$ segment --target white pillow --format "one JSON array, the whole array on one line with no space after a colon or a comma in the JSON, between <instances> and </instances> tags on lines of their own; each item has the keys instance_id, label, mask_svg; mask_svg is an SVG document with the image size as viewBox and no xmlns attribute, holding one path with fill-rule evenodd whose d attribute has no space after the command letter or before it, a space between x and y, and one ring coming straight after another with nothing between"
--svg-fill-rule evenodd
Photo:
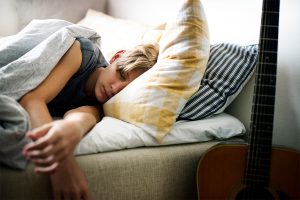
<instances>
[{"instance_id":1,"label":"white pillow","mask_svg":"<svg viewBox=\"0 0 300 200\"><path fill-rule=\"evenodd\" d=\"M86 12L86 16L82 20L78 22L79 25L87 27L92 29L96 31L101 37L101 50L106 59L108 60L118 51L124 49L130 49L143 42L143 36L147 31L152 29L152 26L130 20L122 19L113 17L104 13L90 9Z\"/></svg>"},{"instance_id":2,"label":"white pillow","mask_svg":"<svg viewBox=\"0 0 300 200\"><path fill-rule=\"evenodd\" d=\"M150 69L139 77L104 104L103 108L105 115L126 121L136 125L142 128L151 135L161 142L165 136L170 130L180 112L187 101L198 88L205 71L209 54L209 40L207 22L203 8L199 0L184 0L182 4L181 9L176 12L174 17L167 21L166 27L159 41L160 48L157 63Z\"/></svg>"},{"instance_id":3,"label":"white pillow","mask_svg":"<svg viewBox=\"0 0 300 200\"><path fill-rule=\"evenodd\" d=\"M144 146L160 146L167 145L188 143L209 141L215 139L225 139L244 134L245 132L245 127L238 119L228 114L222 113L205 119L193 121L180 121L176 122L168 134L167 134L162 143L158 143L153 137L148 134L142 129L132 124L110 117L104 117L102 121L97 124L81 141L76 147L75 152L77 155L111 151Z\"/></svg>"}]
</instances>

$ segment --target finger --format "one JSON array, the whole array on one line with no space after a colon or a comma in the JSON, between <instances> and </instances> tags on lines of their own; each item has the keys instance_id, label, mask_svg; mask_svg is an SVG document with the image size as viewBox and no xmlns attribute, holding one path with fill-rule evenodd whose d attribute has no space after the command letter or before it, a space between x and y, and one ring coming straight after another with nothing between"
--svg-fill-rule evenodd
<instances>
[{"instance_id":1,"label":"finger","mask_svg":"<svg viewBox=\"0 0 300 200\"><path fill-rule=\"evenodd\" d=\"M44 167L36 167L34 168L34 172L38 174L49 174L47 175L54 173L58 166L58 163L56 162L50 166Z\"/></svg>"},{"instance_id":2,"label":"finger","mask_svg":"<svg viewBox=\"0 0 300 200\"><path fill-rule=\"evenodd\" d=\"M42 136L43 136L48 133L50 127L48 125L44 125L44 126L38 128L31 131L27 132L27 137L33 140L33 142L31 142L24 146L24 147L22 152L25 156L29 150L34 147L35 147L36 143L35 141Z\"/></svg>"},{"instance_id":3,"label":"finger","mask_svg":"<svg viewBox=\"0 0 300 200\"><path fill-rule=\"evenodd\" d=\"M54 156L52 155L48 157L43 159L30 159L30 161L34 164L39 167L45 167L50 166L56 162L56 160L54 160Z\"/></svg>"},{"instance_id":4,"label":"finger","mask_svg":"<svg viewBox=\"0 0 300 200\"><path fill-rule=\"evenodd\" d=\"M46 134L47 134L47 133L52 126L52 124L50 123L46 124L45 124L30 131L26 134L29 138L35 141L36 140L40 138Z\"/></svg>"},{"instance_id":5,"label":"finger","mask_svg":"<svg viewBox=\"0 0 300 200\"><path fill-rule=\"evenodd\" d=\"M60 148L54 149L53 147L53 150L49 156L44 158L36 158L32 159L27 157L29 160L37 166L42 167L47 167L55 163L56 161L59 164L61 162L68 156L70 155L66 149Z\"/></svg>"},{"instance_id":6,"label":"finger","mask_svg":"<svg viewBox=\"0 0 300 200\"><path fill-rule=\"evenodd\" d=\"M40 150L31 150L26 153L26 157L30 159L43 159L48 157L52 155L53 155L54 151L54 145L51 144L47 146L44 149Z\"/></svg>"},{"instance_id":7,"label":"finger","mask_svg":"<svg viewBox=\"0 0 300 200\"><path fill-rule=\"evenodd\" d=\"M35 164L39 166L44 166L51 165L55 162L59 162L66 158L70 153L71 152L68 148L64 148L64 146L63 145L59 145L59 141L58 143L54 145L50 145L42 151L30 151L27 155L26 153L26 158L28 159Z\"/></svg>"},{"instance_id":8,"label":"finger","mask_svg":"<svg viewBox=\"0 0 300 200\"><path fill-rule=\"evenodd\" d=\"M42 138L35 142L27 144L24 148L23 150L23 154L27 157L30 155L35 156L42 153L43 149L44 149L48 146L49 146L50 141L49 143L48 138Z\"/></svg>"},{"instance_id":9,"label":"finger","mask_svg":"<svg viewBox=\"0 0 300 200\"><path fill-rule=\"evenodd\" d=\"M29 151L37 150L41 150L40 151L45 148L49 145L55 144L58 139L59 138L55 135L57 134L52 134L52 133L51 129L46 135L40 138L34 142L27 144L24 148L24 152L28 154Z\"/></svg>"},{"instance_id":10,"label":"finger","mask_svg":"<svg viewBox=\"0 0 300 200\"><path fill-rule=\"evenodd\" d=\"M30 159L31 162L38 166L42 167L46 167L51 165L55 163L56 161L59 165L60 162L66 158L67 154L61 154L55 155L56 154L52 155L51 155L46 158L42 159Z\"/></svg>"}]
</instances>

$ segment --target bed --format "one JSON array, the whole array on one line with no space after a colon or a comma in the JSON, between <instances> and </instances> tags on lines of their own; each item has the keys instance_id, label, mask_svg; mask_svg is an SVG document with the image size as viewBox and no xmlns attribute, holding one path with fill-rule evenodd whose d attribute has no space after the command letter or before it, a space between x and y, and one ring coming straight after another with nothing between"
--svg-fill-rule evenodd
<instances>
[{"instance_id":1,"label":"bed","mask_svg":"<svg viewBox=\"0 0 300 200\"><path fill-rule=\"evenodd\" d=\"M252 76L255 66L257 45L242 46L228 43L219 43L217 44L209 44L209 58L207 68L201 83L201 90L197 89L182 108L175 123L160 141L156 135L145 132L139 125L119 118L112 113L95 126L90 132L78 145L74 153L87 178L94 199L197 199L196 178L197 163L205 151L221 142L243 142L248 128L250 115L248 116L251 106ZM68 1L53 1L51 7L48 2L30 1L11 1L11 5L17 10L19 21L18 31L27 25L32 18L57 18L66 20L94 30L101 36L102 42L101 46L107 58L116 50L128 48L140 41L159 41L166 29L160 24L147 24L127 18L125 13L120 12L117 1L107 1L91 0L77 5ZM0 199L51 199L51 185L48 177L34 174L30 164L25 171L11 169L1 164L0 169ZM226 70L236 79L229 84L220 85L229 76L221 76ZM217 93L212 93L216 88L223 88ZM210 98L216 103L206 102ZM78 11L72 14L69 9ZM118 16L108 15L116 12ZM59 6L61 12L56 12ZM37 6L42 10L36 11ZM35 12L28 14L29 10ZM192 106L196 104L201 106Z\"/></svg>"}]
</instances>

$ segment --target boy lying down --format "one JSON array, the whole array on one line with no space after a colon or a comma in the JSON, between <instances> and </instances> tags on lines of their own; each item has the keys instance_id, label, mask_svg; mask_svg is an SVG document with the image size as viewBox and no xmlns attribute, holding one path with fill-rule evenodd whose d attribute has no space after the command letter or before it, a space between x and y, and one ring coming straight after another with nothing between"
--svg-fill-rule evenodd
<instances>
[{"instance_id":1,"label":"boy lying down","mask_svg":"<svg viewBox=\"0 0 300 200\"><path fill-rule=\"evenodd\" d=\"M102 104L119 92L137 77L150 68L156 63L158 55L158 46L153 44L147 44L139 45L129 51L120 51L113 56L109 64L105 60L100 49L93 44L88 38L77 38L73 44L60 60L44 81L34 89L22 96L19 102L29 114L31 123L33 129L26 134L33 141L24 147L23 154L35 165L34 172L42 174L49 174L51 179L54 199L91 199L91 195L84 175L80 169L73 155L74 148L88 131L102 118ZM53 121L51 116L58 116L63 119Z\"/></svg>"}]
</instances>

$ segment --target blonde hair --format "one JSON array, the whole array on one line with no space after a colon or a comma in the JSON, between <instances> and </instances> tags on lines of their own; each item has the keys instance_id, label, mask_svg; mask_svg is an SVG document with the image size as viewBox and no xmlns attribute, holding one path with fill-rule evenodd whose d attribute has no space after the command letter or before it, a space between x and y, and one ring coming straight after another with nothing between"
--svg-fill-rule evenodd
<instances>
[{"instance_id":1,"label":"blonde hair","mask_svg":"<svg viewBox=\"0 0 300 200\"><path fill-rule=\"evenodd\" d=\"M126 51L121 57L116 60L117 71L119 71L125 78L129 72L136 69L142 70L144 72L151 68L157 61L158 56L159 52L159 48L158 44L142 44L135 47L131 50L130 51Z\"/></svg>"}]
</instances>

